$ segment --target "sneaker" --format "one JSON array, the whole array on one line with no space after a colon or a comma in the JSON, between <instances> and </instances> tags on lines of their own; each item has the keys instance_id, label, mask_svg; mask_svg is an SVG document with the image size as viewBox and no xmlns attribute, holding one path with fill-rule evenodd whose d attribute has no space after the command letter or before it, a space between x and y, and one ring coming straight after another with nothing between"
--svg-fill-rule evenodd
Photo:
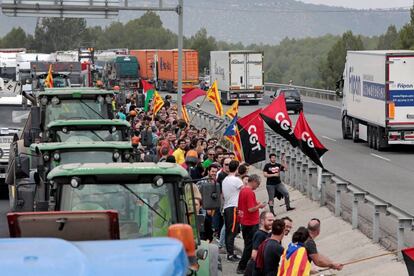
<instances>
[{"instance_id":1,"label":"sneaker","mask_svg":"<svg viewBox=\"0 0 414 276\"><path fill-rule=\"evenodd\" d=\"M244 274L245 273L245 269L241 269L240 267L237 267L236 274Z\"/></svg>"},{"instance_id":2,"label":"sneaker","mask_svg":"<svg viewBox=\"0 0 414 276\"><path fill-rule=\"evenodd\" d=\"M297 209L294 207L289 207L288 206L287 211L291 211Z\"/></svg>"},{"instance_id":3,"label":"sneaker","mask_svg":"<svg viewBox=\"0 0 414 276\"><path fill-rule=\"evenodd\" d=\"M239 259L237 255L228 255L227 257L227 261L232 262L236 262L240 261L240 257Z\"/></svg>"}]
</instances>

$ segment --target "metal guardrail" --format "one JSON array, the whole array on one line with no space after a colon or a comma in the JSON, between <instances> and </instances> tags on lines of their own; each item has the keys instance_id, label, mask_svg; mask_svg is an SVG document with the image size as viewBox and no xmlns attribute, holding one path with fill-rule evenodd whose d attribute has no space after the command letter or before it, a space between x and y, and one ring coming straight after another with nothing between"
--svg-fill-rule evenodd
<instances>
[{"instance_id":1,"label":"metal guardrail","mask_svg":"<svg viewBox=\"0 0 414 276\"><path fill-rule=\"evenodd\" d=\"M281 88L296 89L300 91L301 95L311 97L334 101L340 101L341 98L336 94L336 91L330 90L319 89L308 87L294 85L275 83L266 82L264 86L265 92L272 93L276 92L277 90Z\"/></svg>"},{"instance_id":2,"label":"metal guardrail","mask_svg":"<svg viewBox=\"0 0 414 276\"><path fill-rule=\"evenodd\" d=\"M414 244L414 216L383 200L374 194L367 191L362 188L347 181L329 171L324 170L318 180L318 170L316 165L305 155L297 148L293 148L284 138L270 130L265 129L267 152L274 152L279 156L284 152L289 169L283 177L284 182L298 190L314 201L319 202L320 206L326 206L333 212L336 217L341 217L352 224L352 229L358 229L373 240L375 243L379 243L388 248L401 250L407 246ZM223 119L192 106L187 106L189 114L193 124L199 127L206 127L210 132L222 135L226 121ZM265 162L261 162L255 166L262 168Z\"/></svg>"}]
</instances>

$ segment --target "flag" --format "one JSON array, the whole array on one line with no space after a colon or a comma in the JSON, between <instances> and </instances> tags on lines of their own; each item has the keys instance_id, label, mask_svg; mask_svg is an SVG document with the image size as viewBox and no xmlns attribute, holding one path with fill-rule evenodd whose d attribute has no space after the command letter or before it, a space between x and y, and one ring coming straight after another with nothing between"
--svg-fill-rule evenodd
<instances>
[{"instance_id":1,"label":"flag","mask_svg":"<svg viewBox=\"0 0 414 276\"><path fill-rule=\"evenodd\" d=\"M285 100L284 93L281 93L273 102L262 110L261 116L268 126L274 131L283 137L290 142L293 147L297 147L297 141L294 134L292 127L292 123L288 115Z\"/></svg>"},{"instance_id":2,"label":"flag","mask_svg":"<svg viewBox=\"0 0 414 276\"><path fill-rule=\"evenodd\" d=\"M190 123L190 121L188 113L185 105L183 103L182 108L182 119L184 119L188 126Z\"/></svg>"},{"instance_id":3,"label":"flag","mask_svg":"<svg viewBox=\"0 0 414 276\"><path fill-rule=\"evenodd\" d=\"M141 83L143 90L144 95L146 92L150 90L154 90L155 89L153 85L148 82L144 80L141 80Z\"/></svg>"},{"instance_id":4,"label":"flag","mask_svg":"<svg viewBox=\"0 0 414 276\"><path fill-rule=\"evenodd\" d=\"M44 86L48 88L52 88L54 87L53 85L54 83L53 79L52 64L50 64L49 67L48 73L46 78L44 82Z\"/></svg>"},{"instance_id":5,"label":"flag","mask_svg":"<svg viewBox=\"0 0 414 276\"><path fill-rule=\"evenodd\" d=\"M240 135L240 139L243 150L244 155L244 159L247 163L252 164L265 160L266 156L265 140L265 136L264 125L263 120L260 115L261 109L259 109L242 118L238 119L237 124Z\"/></svg>"},{"instance_id":6,"label":"flag","mask_svg":"<svg viewBox=\"0 0 414 276\"><path fill-rule=\"evenodd\" d=\"M182 101L183 105L185 105L193 101L197 98L201 96L206 96L206 91L202 90L198 88L196 88L186 93L182 96Z\"/></svg>"},{"instance_id":7,"label":"flag","mask_svg":"<svg viewBox=\"0 0 414 276\"><path fill-rule=\"evenodd\" d=\"M241 162L243 159L242 147L241 146L240 134L238 130L237 123L237 114L232 120L229 125L224 132L223 136L233 145L233 150L235 154L237 161Z\"/></svg>"},{"instance_id":8,"label":"flag","mask_svg":"<svg viewBox=\"0 0 414 276\"><path fill-rule=\"evenodd\" d=\"M306 276L310 275L311 266L309 261L305 247L300 247L296 245L291 243L288 247L284 252L281 258L281 261L277 275L278 276Z\"/></svg>"},{"instance_id":9,"label":"flag","mask_svg":"<svg viewBox=\"0 0 414 276\"><path fill-rule=\"evenodd\" d=\"M321 143L314 134L307 122L304 116L303 112L301 112L298 119L294 130L294 134L298 142L299 147L305 155L306 155L315 163L319 166L323 168L320 158L327 150Z\"/></svg>"},{"instance_id":10,"label":"flag","mask_svg":"<svg viewBox=\"0 0 414 276\"><path fill-rule=\"evenodd\" d=\"M145 113L146 112L149 110L149 106L153 98L155 90L153 88L152 90L148 90L146 94L144 109Z\"/></svg>"},{"instance_id":11,"label":"flag","mask_svg":"<svg viewBox=\"0 0 414 276\"><path fill-rule=\"evenodd\" d=\"M403 258L407 268L408 274L410 276L414 276L414 247L410 248L407 248L402 250L402 252Z\"/></svg>"},{"instance_id":12,"label":"flag","mask_svg":"<svg viewBox=\"0 0 414 276\"><path fill-rule=\"evenodd\" d=\"M236 115L237 117L238 112L239 100L237 99L231 106L227 111L226 114L230 119L233 119Z\"/></svg>"},{"instance_id":13,"label":"flag","mask_svg":"<svg viewBox=\"0 0 414 276\"><path fill-rule=\"evenodd\" d=\"M206 96L208 100L214 104L216 112L216 115L221 116L223 115L223 108L221 102L220 96L217 87L217 81L214 81L214 82L207 92Z\"/></svg>"},{"instance_id":14,"label":"flag","mask_svg":"<svg viewBox=\"0 0 414 276\"><path fill-rule=\"evenodd\" d=\"M162 98L158 93L157 91L154 92L153 101L153 115L155 116L162 107L164 104L164 102Z\"/></svg>"}]
</instances>

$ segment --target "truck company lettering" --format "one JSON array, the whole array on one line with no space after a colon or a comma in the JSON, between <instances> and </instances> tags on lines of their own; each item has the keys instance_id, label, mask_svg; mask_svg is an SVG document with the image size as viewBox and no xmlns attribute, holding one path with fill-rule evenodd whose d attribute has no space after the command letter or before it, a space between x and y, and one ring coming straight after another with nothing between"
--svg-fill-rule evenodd
<instances>
[{"instance_id":1,"label":"truck company lettering","mask_svg":"<svg viewBox=\"0 0 414 276\"><path fill-rule=\"evenodd\" d=\"M290 133L288 134L293 134L293 130L289 128L291 127L291 126L288 120L286 120L285 114L282 112L278 112L275 117L275 121L280 125L282 129L286 131L290 129Z\"/></svg>"},{"instance_id":2,"label":"truck company lettering","mask_svg":"<svg viewBox=\"0 0 414 276\"><path fill-rule=\"evenodd\" d=\"M220 75L223 81L225 78L225 71L223 67L217 66L217 63L215 63L214 66L214 72L216 75Z\"/></svg>"},{"instance_id":3,"label":"truck company lettering","mask_svg":"<svg viewBox=\"0 0 414 276\"><path fill-rule=\"evenodd\" d=\"M305 131L305 132L302 133L301 138L303 141L307 143L310 148L314 148L314 144L312 139L309 133Z\"/></svg>"},{"instance_id":4,"label":"truck company lettering","mask_svg":"<svg viewBox=\"0 0 414 276\"><path fill-rule=\"evenodd\" d=\"M349 79L349 82L350 92L355 95L361 95L361 80L360 76L355 75L351 75Z\"/></svg>"},{"instance_id":5,"label":"truck company lettering","mask_svg":"<svg viewBox=\"0 0 414 276\"><path fill-rule=\"evenodd\" d=\"M261 150L261 146L258 139L257 130L256 126L252 125L248 128L248 133L250 136L249 140L250 144L255 145L252 149L252 151L258 150L259 151Z\"/></svg>"},{"instance_id":6,"label":"truck company lettering","mask_svg":"<svg viewBox=\"0 0 414 276\"><path fill-rule=\"evenodd\" d=\"M404 89L410 89L414 88L413 84L409 84L399 83L397 84L397 88Z\"/></svg>"},{"instance_id":7,"label":"truck company lettering","mask_svg":"<svg viewBox=\"0 0 414 276\"><path fill-rule=\"evenodd\" d=\"M385 100L385 85L372 82L364 81L363 84L363 96L366 97L379 100Z\"/></svg>"},{"instance_id":8,"label":"truck company lettering","mask_svg":"<svg viewBox=\"0 0 414 276\"><path fill-rule=\"evenodd\" d=\"M250 64L261 65L262 63L262 61L249 61L246 63Z\"/></svg>"},{"instance_id":9,"label":"truck company lettering","mask_svg":"<svg viewBox=\"0 0 414 276\"><path fill-rule=\"evenodd\" d=\"M159 66L161 71L164 70L169 70L167 71L171 70L171 64L168 62L166 62L162 59L164 58L160 58Z\"/></svg>"},{"instance_id":10,"label":"truck company lettering","mask_svg":"<svg viewBox=\"0 0 414 276\"><path fill-rule=\"evenodd\" d=\"M242 61L235 59L234 59L230 62L233 64L244 64L244 63L243 59Z\"/></svg>"}]
</instances>

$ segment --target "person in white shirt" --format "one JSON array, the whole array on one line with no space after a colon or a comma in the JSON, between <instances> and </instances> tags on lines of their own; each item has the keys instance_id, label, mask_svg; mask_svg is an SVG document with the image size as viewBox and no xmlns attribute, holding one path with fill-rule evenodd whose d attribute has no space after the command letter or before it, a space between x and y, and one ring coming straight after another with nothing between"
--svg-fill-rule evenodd
<instances>
[{"instance_id":1,"label":"person in white shirt","mask_svg":"<svg viewBox=\"0 0 414 276\"><path fill-rule=\"evenodd\" d=\"M239 231L239 226L237 220L237 213L238 199L240 190L243 186L243 183L240 177L236 176L236 174L239 164L239 162L233 159L229 164L228 168L229 172L228 176L223 180L222 187L222 192L224 200L224 204L223 207L224 211L225 233L225 241L227 253L227 260L232 262L236 262L240 260L238 256L234 254L234 241L236 236Z\"/></svg>"}]
</instances>

